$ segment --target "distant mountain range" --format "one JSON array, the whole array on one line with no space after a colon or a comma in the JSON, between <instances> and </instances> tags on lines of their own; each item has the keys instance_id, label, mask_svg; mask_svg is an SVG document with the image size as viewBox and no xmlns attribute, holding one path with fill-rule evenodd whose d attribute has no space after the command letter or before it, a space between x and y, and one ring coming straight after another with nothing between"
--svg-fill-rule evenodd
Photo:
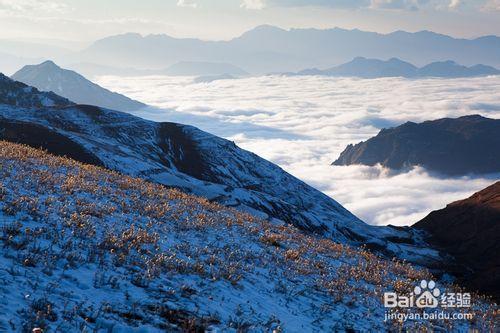
<instances>
[{"instance_id":1,"label":"distant mountain range","mask_svg":"<svg viewBox=\"0 0 500 333\"><path fill-rule=\"evenodd\" d=\"M500 204L500 181L476 193L469 198L451 203L443 209L432 212L422 220L412 226L415 228L425 230L429 235L428 239L432 244L455 258L456 269L453 274L459 277L461 283L472 290L479 290L494 297L497 301L500 300L500 261Z\"/></svg>"},{"instance_id":2,"label":"distant mountain range","mask_svg":"<svg viewBox=\"0 0 500 333\"><path fill-rule=\"evenodd\" d=\"M369 59L362 57L356 57L350 62L331 68L323 70L317 69L307 69L291 75L314 75L337 76L348 76L366 78L399 77L413 78L422 77L438 77L451 78L470 77L500 74L500 70L490 66L482 65L476 65L469 67L460 65L451 60L439 62L435 62L419 68L409 63L396 58L392 58L386 61L375 59Z\"/></svg>"},{"instance_id":3,"label":"distant mountain range","mask_svg":"<svg viewBox=\"0 0 500 333\"><path fill-rule=\"evenodd\" d=\"M408 122L395 128L383 129L374 137L354 145L347 146L333 165L350 165L355 164L374 165L379 163L384 166L395 169L399 169L419 165L433 171L454 175L473 173L477 174L500 172L500 120L487 118L477 115L471 115L454 119L446 118L420 123Z\"/></svg>"},{"instance_id":4,"label":"distant mountain range","mask_svg":"<svg viewBox=\"0 0 500 333\"><path fill-rule=\"evenodd\" d=\"M450 78L482 76L491 75L496 75L500 74L500 70L490 66L479 64L472 66L468 67L460 65L454 62L449 60L450 61L439 62L435 62L418 69L417 76L424 77L450 77Z\"/></svg>"},{"instance_id":5,"label":"distant mountain range","mask_svg":"<svg viewBox=\"0 0 500 333\"><path fill-rule=\"evenodd\" d=\"M0 70L13 71L17 62L11 58L25 59L24 64L50 59L90 77L103 74L138 75L145 70L161 71L179 62L227 63L255 75L277 72L297 72L307 68L329 68L349 61L358 56L375 59L388 59L393 57L403 59L418 66L440 61L451 60L466 66L472 66L478 63L500 68L500 36L485 36L473 39L456 38L428 31L422 31L413 33L401 31L386 34L337 28L329 29L296 29L286 30L264 24L248 31L236 38L226 41L207 41L191 38L175 38L164 34L143 36L136 33L129 33L107 37L97 41L78 51L74 51L80 45L73 45L69 48L64 44L40 40L35 42L0 40Z\"/></svg>"},{"instance_id":6,"label":"distant mountain range","mask_svg":"<svg viewBox=\"0 0 500 333\"><path fill-rule=\"evenodd\" d=\"M14 80L19 81L34 87L42 91L52 91L77 103L95 105L107 108L124 111L133 111L146 106L145 104L131 99L118 93L112 92L88 80L84 77L74 71L63 69L50 60L37 65L26 65L12 76Z\"/></svg>"},{"instance_id":7,"label":"distant mountain range","mask_svg":"<svg viewBox=\"0 0 500 333\"><path fill-rule=\"evenodd\" d=\"M486 36L474 39L460 39L428 31L412 33L401 31L385 34L355 30L347 30L338 28L322 30L316 29L296 29L286 30L271 26L259 26L230 41L205 41L197 39L176 38L166 35L150 35L144 36L134 33L112 36L97 41L82 51L71 55L70 63L82 62L117 67L128 67L154 69L161 69L181 61L200 62L220 62L232 64L254 74L263 74L271 72L296 72L305 68L328 68L348 61L358 56L381 59L396 57L420 66L436 61L451 60L469 66L479 63L500 67L500 36Z\"/></svg>"}]
</instances>

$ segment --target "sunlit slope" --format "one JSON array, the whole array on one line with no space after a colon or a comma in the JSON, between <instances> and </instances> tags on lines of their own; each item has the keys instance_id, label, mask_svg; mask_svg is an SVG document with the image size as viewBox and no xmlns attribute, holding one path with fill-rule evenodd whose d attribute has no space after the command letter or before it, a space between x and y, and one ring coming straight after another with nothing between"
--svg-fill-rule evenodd
<instances>
[{"instance_id":1,"label":"sunlit slope","mask_svg":"<svg viewBox=\"0 0 500 333\"><path fill-rule=\"evenodd\" d=\"M317 332L351 328L357 330L398 328L397 323L385 323L381 294L389 289L407 293L419 279L430 278L428 272L394 261L383 260L369 252L306 235L289 225L276 225L191 195L137 179L12 143L0 142L0 241L2 250L0 254L0 331L30 331L34 327L71 332L104 328L114 331L177 331L209 328ZM473 325L482 329L492 328L492 307L474 298L473 311L479 314L472 322L433 323L445 328L465 328Z\"/></svg>"}]
</instances>

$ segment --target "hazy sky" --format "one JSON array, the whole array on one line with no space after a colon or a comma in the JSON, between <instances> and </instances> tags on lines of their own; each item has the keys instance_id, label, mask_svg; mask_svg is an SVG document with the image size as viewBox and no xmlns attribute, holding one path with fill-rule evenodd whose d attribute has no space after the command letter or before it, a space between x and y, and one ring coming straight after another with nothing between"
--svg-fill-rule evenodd
<instances>
[{"instance_id":1,"label":"hazy sky","mask_svg":"<svg viewBox=\"0 0 500 333\"><path fill-rule=\"evenodd\" d=\"M273 24L284 28L297 27L328 28L332 27L355 28L372 31L387 32L398 30L416 31L425 29L457 36L472 37L488 34L500 35L500 0L141 0L0 0L0 38L44 38L89 41L105 36L124 32L163 33L181 37L198 37L204 39L230 39L260 24Z\"/></svg>"}]
</instances>

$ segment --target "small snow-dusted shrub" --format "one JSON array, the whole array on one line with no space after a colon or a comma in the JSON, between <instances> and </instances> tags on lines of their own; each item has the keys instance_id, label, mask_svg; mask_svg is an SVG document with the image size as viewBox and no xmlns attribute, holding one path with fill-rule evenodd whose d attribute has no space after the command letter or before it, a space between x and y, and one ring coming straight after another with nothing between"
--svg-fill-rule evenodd
<instances>
[{"instance_id":1,"label":"small snow-dusted shrub","mask_svg":"<svg viewBox=\"0 0 500 333\"><path fill-rule=\"evenodd\" d=\"M1 182L0 183L0 201L4 199L2 198L4 198L6 194L6 190ZM1 164L0 167L1 169Z\"/></svg>"},{"instance_id":2,"label":"small snow-dusted shrub","mask_svg":"<svg viewBox=\"0 0 500 333\"><path fill-rule=\"evenodd\" d=\"M276 247L280 247L280 240L283 240L284 238L282 235L274 233L270 233L268 232L266 233L260 237L260 241L267 244L272 245Z\"/></svg>"},{"instance_id":3,"label":"small snow-dusted shrub","mask_svg":"<svg viewBox=\"0 0 500 333\"><path fill-rule=\"evenodd\" d=\"M18 222L13 222L15 223L8 223L4 224L1 228L2 232L2 240L6 241L11 240L15 237L21 234L22 223Z\"/></svg>"},{"instance_id":4,"label":"small snow-dusted shrub","mask_svg":"<svg viewBox=\"0 0 500 333\"><path fill-rule=\"evenodd\" d=\"M36 299L30 302L27 308L20 311L23 315L23 320L21 328L22 332L31 333L34 328L39 328L45 331L49 326L51 322L55 322L58 320L58 316L54 309L53 305L45 298L39 298L41 299Z\"/></svg>"}]
</instances>

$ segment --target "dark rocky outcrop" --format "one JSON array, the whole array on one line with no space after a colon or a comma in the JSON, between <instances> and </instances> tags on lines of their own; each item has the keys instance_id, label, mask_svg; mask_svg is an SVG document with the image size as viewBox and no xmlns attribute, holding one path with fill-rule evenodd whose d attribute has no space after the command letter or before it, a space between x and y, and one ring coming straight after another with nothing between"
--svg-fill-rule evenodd
<instances>
[{"instance_id":1,"label":"dark rocky outcrop","mask_svg":"<svg viewBox=\"0 0 500 333\"><path fill-rule=\"evenodd\" d=\"M420 165L429 170L451 175L474 173L489 173L500 172L500 120L490 119L475 114L454 119L447 118L419 123L408 122L398 127L381 130L378 135L366 141L347 147L333 164L338 165L349 165L356 164L371 165L380 164L389 168L398 169Z\"/></svg>"},{"instance_id":2,"label":"dark rocky outcrop","mask_svg":"<svg viewBox=\"0 0 500 333\"><path fill-rule=\"evenodd\" d=\"M425 230L429 235L428 241L438 248L454 257L456 263L461 266L453 272L465 287L491 295L498 301L500 300L500 181L499 181L466 199L454 202L448 205L443 209L432 212L422 220L416 223L413 228Z\"/></svg>"},{"instance_id":3,"label":"dark rocky outcrop","mask_svg":"<svg viewBox=\"0 0 500 333\"><path fill-rule=\"evenodd\" d=\"M68 138L46 127L28 122L4 120L0 118L0 140L25 144L34 148L40 148L49 151L55 155L68 157L81 162L98 166L103 166L103 164L97 157L80 145Z\"/></svg>"}]
</instances>

